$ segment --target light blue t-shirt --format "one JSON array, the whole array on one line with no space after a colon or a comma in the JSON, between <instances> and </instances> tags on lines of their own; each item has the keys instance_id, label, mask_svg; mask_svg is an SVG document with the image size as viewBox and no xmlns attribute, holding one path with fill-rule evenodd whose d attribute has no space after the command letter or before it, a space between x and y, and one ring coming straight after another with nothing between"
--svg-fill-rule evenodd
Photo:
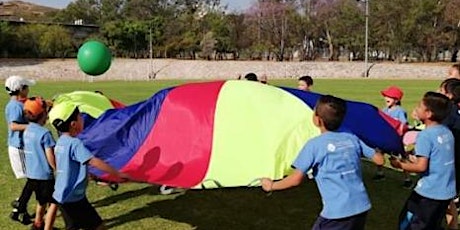
<instances>
[{"instance_id":1,"label":"light blue t-shirt","mask_svg":"<svg viewBox=\"0 0 460 230\"><path fill-rule=\"evenodd\" d=\"M29 124L24 132L24 140L25 144L24 147L26 167L26 174L27 178L31 179L42 180L49 180L54 178L52 169L47 160L45 149L52 148L55 146L55 142L50 131L36 123L29 123Z\"/></svg>"},{"instance_id":2,"label":"light blue t-shirt","mask_svg":"<svg viewBox=\"0 0 460 230\"><path fill-rule=\"evenodd\" d=\"M387 107L383 109L383 112L390 116L391 117L399 121L404 124L406 124L408 123L407 118L407 114L405 110L400 106L395 106L391 108L391 109Z\"/></svg>"},{"instance_id":3,"label":"light blue t-shirt","mask_svg":"<svg viewBox=\"0 0 460 230\"><path fill-rule=\"evenodd\" d=\"M442 125L435 125L437 126L428 127L422 131L417 135L415 147L415 155L428 158L429 162L427 170L421 174L421 177L417 183L415 190L419 195L432 199L441 200L447 200L452 198L456 195L454 151L454 138L450 130L446 127Z\"/></svg>"},{"instance_id":4,"label":"light blue t-shirt","mask_svg":"<svg viewBox=\"0 0 460 230\"><path fill-rule=\"evenodd\" d=\"M20 124L27 124L27 123L23 116L23 103L17 100L13 99L11 99L7 104L5 108L5 116L7 121L8 129L8 146L19 148L23 148L24 147L23 138L23 132L21 131L13 131L10 129L10 125L14 122Z\"/></svg>"},{"instance_id":5,"label":"light blue t-shirt","mask_svg":"<svg viewBox=\"0 0 460 230\"><path fill-rule=\"evenodd\" d=\"M356 136L348 133L330 132L326 132L319 136L308 141L293 164L293 167L305 173L312 168L317 185L322 198L323 206L321 217L329 219L336 219L348 217L362 213L369 210L372 207L362 180L361 163L361 156L363 155L369 158L374 157L375 151L366 145Z\"/></svg>"},{"instance_id":6,"label":"light blue t-shirt","mask_svg":"<svg viewBox=\"0 0 460 230\"><path fill-rule=\"evenodd\" d=\"M76 202L86 197L87 179L88 168L87 163L93 156L78 138L75 138L68 135L62 135L58 140L55 148L56 166L57 170L56 177L55 190L53 194L53 198L60 203Z\"/></svg>"}]
</instances>

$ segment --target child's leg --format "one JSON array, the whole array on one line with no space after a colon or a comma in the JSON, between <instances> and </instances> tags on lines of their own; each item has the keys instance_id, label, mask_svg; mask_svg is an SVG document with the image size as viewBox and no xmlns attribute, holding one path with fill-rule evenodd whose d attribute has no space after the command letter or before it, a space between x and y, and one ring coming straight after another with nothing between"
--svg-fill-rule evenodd
<instances>
[{"instance_id":1,"label":"child's leg","mask_svg":"<svg viewBox=\"0 0 460 230\"><path fill-rule=\"evenodd\" d=\"M44 205L39 204L41 203L37 203L36 210L36 216L33 224L35 228L40 229L43 225L43 218L45 214L45 210L46 204Z\"/></svg>"},{"instance_id":2,"label":"child's leg","mask_svg":"<svg viewBox=\"0 0 460 230\"><path fill-rule=\"evenodd\" d=\"M449 205L448 210L447 208L446 215L447 225L448 229L458 229L458 213L454 200L452 200Z\"/></svg>"},{"instance_id":3,"label":"child's leg","mask_svg":"<svg viewBox=\"0 0 460 230\"><path fill-rule=\"evenodd\" d=\"M9 146L8 149L9 158L11 167L15 175L16 179L26 178L25 165L25 158L24 151L20 149L13 147Z\"/></svg>"},{"instance_id":4,"label":"child's leg","mask_svg":"<svg viewBox=\"0 0 460 230\"><path fill-rule=\"evenodd\" d=\"M32 195L34 190L34 186L32 182L28 179L26 182L26 183L23 188L22 192L18 200L18 205L17 210L19 213L23 213L27 212L27 205Z\"/></svg>"},{"instance_id":5,"label":"child's leg","mask_svg":"<svg viewBox=\"0 0 460 230\"><path fill-rule=\"evenodd\" d=\"M435 200L420 196L420 195L413 191L407 202L407 209L404 209L403 212L400 216L406 216L406 213L411 213L412 215L408 220L408 224L406 229L441 229L441 225L444 215L445 210L448 205L450 201L445 201Z\"/></svg>"},{"instance_id":6,"label":"child's leg","mask_svg":"<svg viewBox=\"0 0 460 230\"><path fill-rule=\"evenodd\" d=\"M103 223L102 219L94 208L89 202L86 197L81 200L76 202L61 204L60 206L63 217L66 225L66 229L96 229L102 227Z\"/></svg>"},{"instance_id":7,"label":"child's leg","mask_svg":"<svg viewBox=\"0 0 460 230\"><path fill-rule=\"evenodd\" d=\"M57 204L53 203L51 203L48 208L47 211L45 219L45 226L44 230L52 230L55 220L58 208Z\"/></svg>"},{"instance_id":8,"label":"child's leg","mask_svg":"<svg viewBox=\"0 0 460 230\"><path fill-rule=\"evenodd\" d=\"M10 218L16 221L18 221L26 225L30 224L32 221L32 217L28 214L27 209L27 205L33 192L35 191L35 186L33 182L29 179L27 179L26 183L23 188L21 195L17 201L18 202L12 202L15 206L11 214L10 213Z\"/></svg>"}]
</instances>

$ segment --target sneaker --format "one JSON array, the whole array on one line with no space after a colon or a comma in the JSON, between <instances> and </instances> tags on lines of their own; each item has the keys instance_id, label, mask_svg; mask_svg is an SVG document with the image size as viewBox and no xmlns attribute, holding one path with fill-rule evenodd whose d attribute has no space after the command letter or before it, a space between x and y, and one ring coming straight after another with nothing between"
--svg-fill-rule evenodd
<instances>
[{"instance_id":1,"label":"sneaker","mask_svg":"<svg viewBox=\"0 0 460 230\"><path fill-rule=\"evenodd\" d=\"M15 200L14 200L10 203L11 207L17 209L19 206L19 200L17 199Z\"/></svg>"},{"instance_id":2,"label":"sneaker","mask_svg":"<svg viewBox=\"0 0 460 230\"><path fill-rule=\"evenodd\" d=\"M23 224L24 225L28 225L32 223L32 217L27 213L21 213L17 211L14 211L10 214L10 218L15 221L17 221Z\"/></svg>"},{"instance_id":3,"label":"sneaker","mask_svg":"<svg viewBox=\"0 0 460 230\"><path fill-rule=\"evenodd\" d=\"M403 188L407 189L411 189L413 185L413 184L412 180L404 180L403 184Z\"/></svg>"},{"instance_id":4,"label":"sneaker","mask_svg":"<svg viewBox=\"0 0 460 230\"><path fill-rule=\"evenodd\" d=\"M377 175L376 173L372 179L375 181L380 181L385 179L385 175L383 174L381 174L377 173Z\"/></svg>"}]
</instances>

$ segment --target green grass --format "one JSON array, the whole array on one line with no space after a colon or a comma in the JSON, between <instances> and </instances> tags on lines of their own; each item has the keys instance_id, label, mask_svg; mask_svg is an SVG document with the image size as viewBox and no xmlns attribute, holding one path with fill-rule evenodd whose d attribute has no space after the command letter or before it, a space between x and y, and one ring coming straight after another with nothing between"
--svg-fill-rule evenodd
<instances>
[{"instance_id":1,"label":"green grass","mask_svg":"<svg viewBox=\"0 0 460 230\"><path fill-rule=\"evenodd\" d=\"M321 209L321 201L314 182L309 181L296 188L274 193L269 197L259 188L234 188L203 191L189 191L184 194L165 196L159 195L155 186L136 184L122 184L117 192L104 187L99 187L91 183L87 193L90 200L111 229L169 229L173 230L186 229L310 229ZM348 99L371 103L379 107L384 106L379 91L393 84L403 87L405 93L403 104L407 111L411 111L424 92L437 89L439 81L417 80L350 80L316 80L314 90L321 93L332 94ZM364 178L373 206L367 221L367 229L395 229L399 212L410 192L401 187L403 177L399 172L388 169L386 173L387 177L385 181L376 183L370 180L376 167L364 161L363 166ZM120 100L128 104L144 100L160 89L182 83L184 81L120 82L97 82L91 83L76 81L74 82L40 82L31 88L30 96L39 95L49 98L58 93L80 90L100 90L110 97ZM0 149L1 172L0 183L1 190L0 197L0 229L6 230L29 229L24 226L10 220L7 216L11 210L9 205L10 201L17 197L25 181L13 179L6 150L6 126L3 112L1 112L0 140L4 147ZM291 80L271 81L272 85L295 86L297 81ZM63 228L64 224L61 217L57 217L56 227ZM5 105L9 97L4 93L0 100L0 104ZM29 207L29 212L33 212L33 200Z\"/></svg>"}]
</instances>

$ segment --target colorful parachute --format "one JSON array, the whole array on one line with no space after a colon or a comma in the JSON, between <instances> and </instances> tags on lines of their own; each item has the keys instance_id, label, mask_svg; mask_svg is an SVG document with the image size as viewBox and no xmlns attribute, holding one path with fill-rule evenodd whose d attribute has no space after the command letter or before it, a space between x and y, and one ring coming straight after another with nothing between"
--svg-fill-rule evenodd
<instances>
[{"instance_id":1,"label":"colorful parachute","mask_svg":"<svg viewBox=\"0 0 460 230\"><path fill-rule=\"evenodd\" d=\"M162 90L147 100L121 109L109 109L88 126L79 137L94 154L116 168L129 174L137 181L187 188L205 188L247 186L258 178L267 176L272 178L279 179L288 174L291 169L291 164L307 140L319 134L312 121L313 108L320 95L287 88L280 88L249 81L224 81L218 82L188 84ZM371 147L379 148L387 152L402 153L403 149L400 137L395 130L379 113L377 108L368 104L356 102L348 102L348 111L340 131L353 132ZM116 180L92 168L90 173L107 180Z\"/></svg>"}]
</instances>

